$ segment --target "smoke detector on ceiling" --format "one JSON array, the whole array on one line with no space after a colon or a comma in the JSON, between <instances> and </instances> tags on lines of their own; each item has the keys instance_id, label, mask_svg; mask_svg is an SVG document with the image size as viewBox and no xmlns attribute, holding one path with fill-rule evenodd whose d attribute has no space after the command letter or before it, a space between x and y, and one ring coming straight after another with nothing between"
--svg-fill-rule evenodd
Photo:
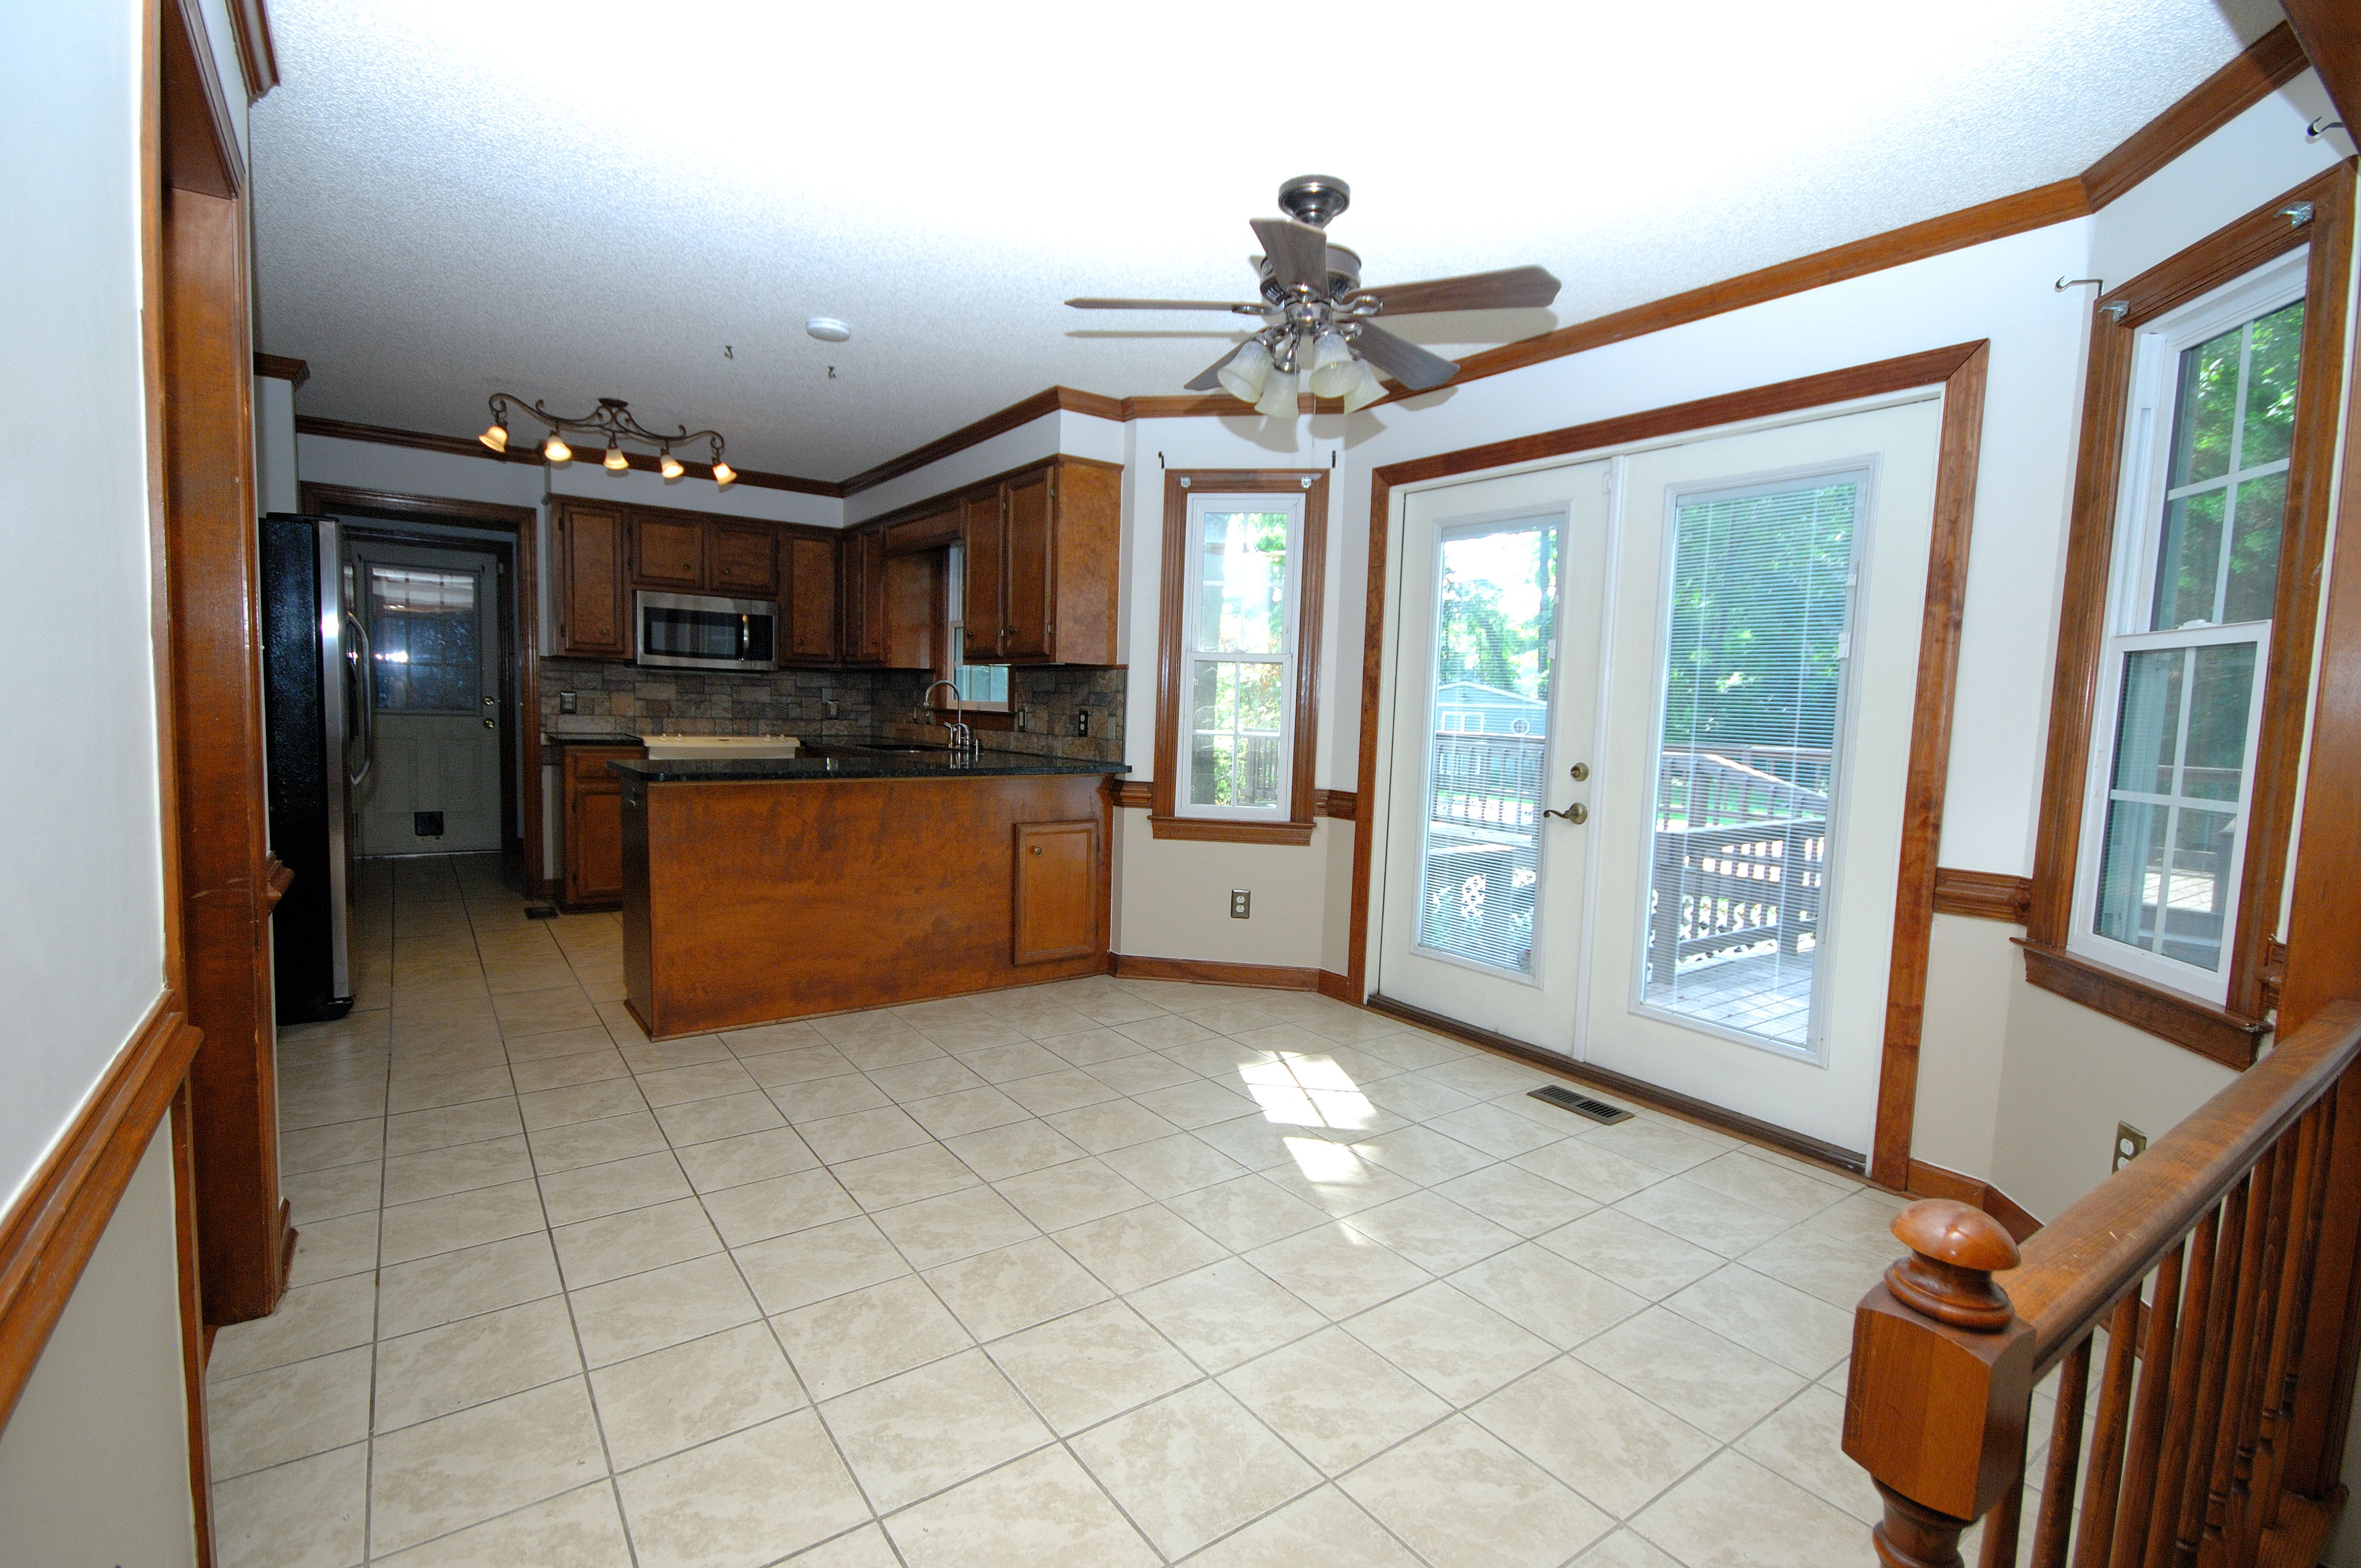
<instances>
[{"instance_id":1,"label":"smoke detector on ceiling","mask_svg":"<svg viewBox=\"0 0 2361 1568\"><path fill-rule=\"evenodd\" d=\"M809 335L823 342L837 343L848 341L852 333L849 324L839 319L817 315L807 321L806 329Z\"/></svg>"}]
</instances>

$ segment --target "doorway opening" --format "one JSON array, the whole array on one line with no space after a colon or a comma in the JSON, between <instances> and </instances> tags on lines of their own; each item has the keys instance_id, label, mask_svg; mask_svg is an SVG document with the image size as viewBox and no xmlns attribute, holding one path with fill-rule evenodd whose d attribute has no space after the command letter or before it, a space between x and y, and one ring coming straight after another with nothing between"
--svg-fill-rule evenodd
<instances>
[{"instance_id":1,"label":"doorway opening","mask_svg":"<svg viewBox=\"0 0 2361 1568\"><path fill-rule=\"evenodd\" d=\"M357 783L350 807L356 857L498 851L528 894L547 893L537 856L526 850L542 840L541 720L537 674L536 509L306 483L299 490L303 512L339 520L345 598L367 641L359 661L368 674L353 684Z\"/></svg>"}]
</instances>

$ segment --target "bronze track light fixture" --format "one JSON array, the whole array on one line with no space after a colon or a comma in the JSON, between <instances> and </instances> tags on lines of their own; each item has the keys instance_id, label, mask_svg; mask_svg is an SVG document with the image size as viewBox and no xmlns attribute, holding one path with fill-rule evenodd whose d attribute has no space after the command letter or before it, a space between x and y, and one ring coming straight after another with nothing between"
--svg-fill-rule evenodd
<instances>
[{"instance_id":1,"label":"bronze track light fixture","mask_svg":"<svg viewBox=\"0 0 2361 1568\"><path fill-rule=\"evenodd\" d=\"M713 430L689 432L685 425L670 435L644 428L630 412L626 400L602 396L594 412L577 417L552 414L538 399L527 405L518 394L496 393L488 401L494 419L478 439L493 452L505 454L509 446L511 417L520 413L546 425L549 433L540 446L544 459L555 465L570 461L575 454L563 437L568 432L605 437L602 466L617 473L630 468L630 458L620 444L627 440L656 448L658 472L666 480L677 479L686 469L674 453L674 447L699 442L708 444L712 478L719 487L729 487L738 477L723 459L724 439Z\"/></svg>"}]
</instances>

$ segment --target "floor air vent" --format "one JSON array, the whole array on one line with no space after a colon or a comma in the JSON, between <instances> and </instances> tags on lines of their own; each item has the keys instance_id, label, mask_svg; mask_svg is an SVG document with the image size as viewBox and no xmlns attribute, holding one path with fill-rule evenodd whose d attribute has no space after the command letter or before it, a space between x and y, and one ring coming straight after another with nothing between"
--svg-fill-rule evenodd
<instances>
[{"instance_id":1,"label":"floor air vent","mask_svg":"<svg viewBox=\"0 0 2361 1568\"><path fill-rule=\"evenodd\" d=\"M527 906L524 911L525 917L530 920L547 920L556 918L559 912L553 906Z\"/></svg>"},{"instance_id":2,"label":"floor air vent","mask_svg":"<svg viewBox=\"0 0 2361 1568\"><path fill-rule=\"evenodd\" d=\"M1632 1113L1603 1102L1582 1095L1562 1086L1553 1084L1530 1091L1532 1097L1570 1111L1604 1124L1611 1124L1631 1119Z\"/></svg>"}]
</instances>

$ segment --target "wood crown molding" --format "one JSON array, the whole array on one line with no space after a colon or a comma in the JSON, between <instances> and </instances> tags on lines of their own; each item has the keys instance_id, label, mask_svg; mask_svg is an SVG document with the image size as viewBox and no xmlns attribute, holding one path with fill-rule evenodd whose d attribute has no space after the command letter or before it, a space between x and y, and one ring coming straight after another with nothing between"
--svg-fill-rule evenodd
<instances>
[{"instance_id":1,"label":"wood crown molding","mask_svg":"<svg viewBox=\"0 0 2361 1568\"><path fill-rule=\"evenodd\" d=\"M2096 212L2114 202L2305 70L2310 63L2293 28L2283 20L2147 125L2086 169L2079 178L2091 211Z\"/></svg>"},{"instance_id":2,"label":"wood crown molding","mask_svg":"<svg viewBox=\"0 0 2361 1568\"><path fill-rule=\"evenodd\" d=\"M2333 104L2349 128L2361 124L2361 16L2357 16L2349 0L2284 0L2283 8L2302 48L2317 69Z\"/></svg>"},{"instance_id":3,"label":"wood crown molding","mask_svg":"<svg viewBox=\"0 0 2361 1568\"><path fill-rule=\"evenodd\" d=\"M449 436L298 414L295 423L298 433L401 446L501 462L546 466L536 444L497 454L472 436ZM837 484L762 470L738 469L735 483L753 488L840 498L846 490ZM658 473L657 459L642 454L626 453L630 466L638 472ZM690 477L711 478L711 466L682 459Z\"/></svg>"},{"instance_id":4,"label":"wood crown molding","mask_svg":"<svg viewBox=\"0 0 2361 1568\"><path fill-rule=\"evenodd\" d=\"M257 351L254 356L254 373L258 377L288 380L298 389L308 378L310 373L307 362L302 359L266 354Z\"/></svg>"},{"instance_id":5,"label":"wood crown molding","mask_svg":"<svg viewBox=\"0 0 2361 1568\"><path fill-rule=\"evenodd\" d=\"M2038 944L2029 938L2013 938L2024 950L2027 982L2194 1051L2240 1072L2256 1062L2259 1039L2272 1028L2268 1020L2233 1013L2206 1002L2130 976L2062 949Z\"/></svg>"},{"instance_id":6,"label":"wood crown molding","mask_svg":"<svg viewBox=\"0 0 2361 1568\"><path fill-rule=\"evenodd\" d=\"M249 104L268 94L280 81L265 0L228 0L227 5Z\"/></svg>"},{"instance_id":7,"label":"wood crown molding","mask_svg":"<svg viewBox=\"0 0 2361 1568\"><path fill-rule=\"evenodd\" d=\"M188 1022L174 993L166 992L135 1032L0 1223L0 1427L5 1424L153 1135L179 1091L202 1036Z\"/></svg>"},{"instance_id":8,"label":"wood crown molding","mask_svg":"<svg viewBox=\"0 0 2361 1568\"><path fill-rule=\"evenodd\" d=\"M2023 925L2032 898L2032 879L2006 873L1985 872L1938 866L1934 890L1934 913L2004 921Z\"/></svg>"}]
</instances>

